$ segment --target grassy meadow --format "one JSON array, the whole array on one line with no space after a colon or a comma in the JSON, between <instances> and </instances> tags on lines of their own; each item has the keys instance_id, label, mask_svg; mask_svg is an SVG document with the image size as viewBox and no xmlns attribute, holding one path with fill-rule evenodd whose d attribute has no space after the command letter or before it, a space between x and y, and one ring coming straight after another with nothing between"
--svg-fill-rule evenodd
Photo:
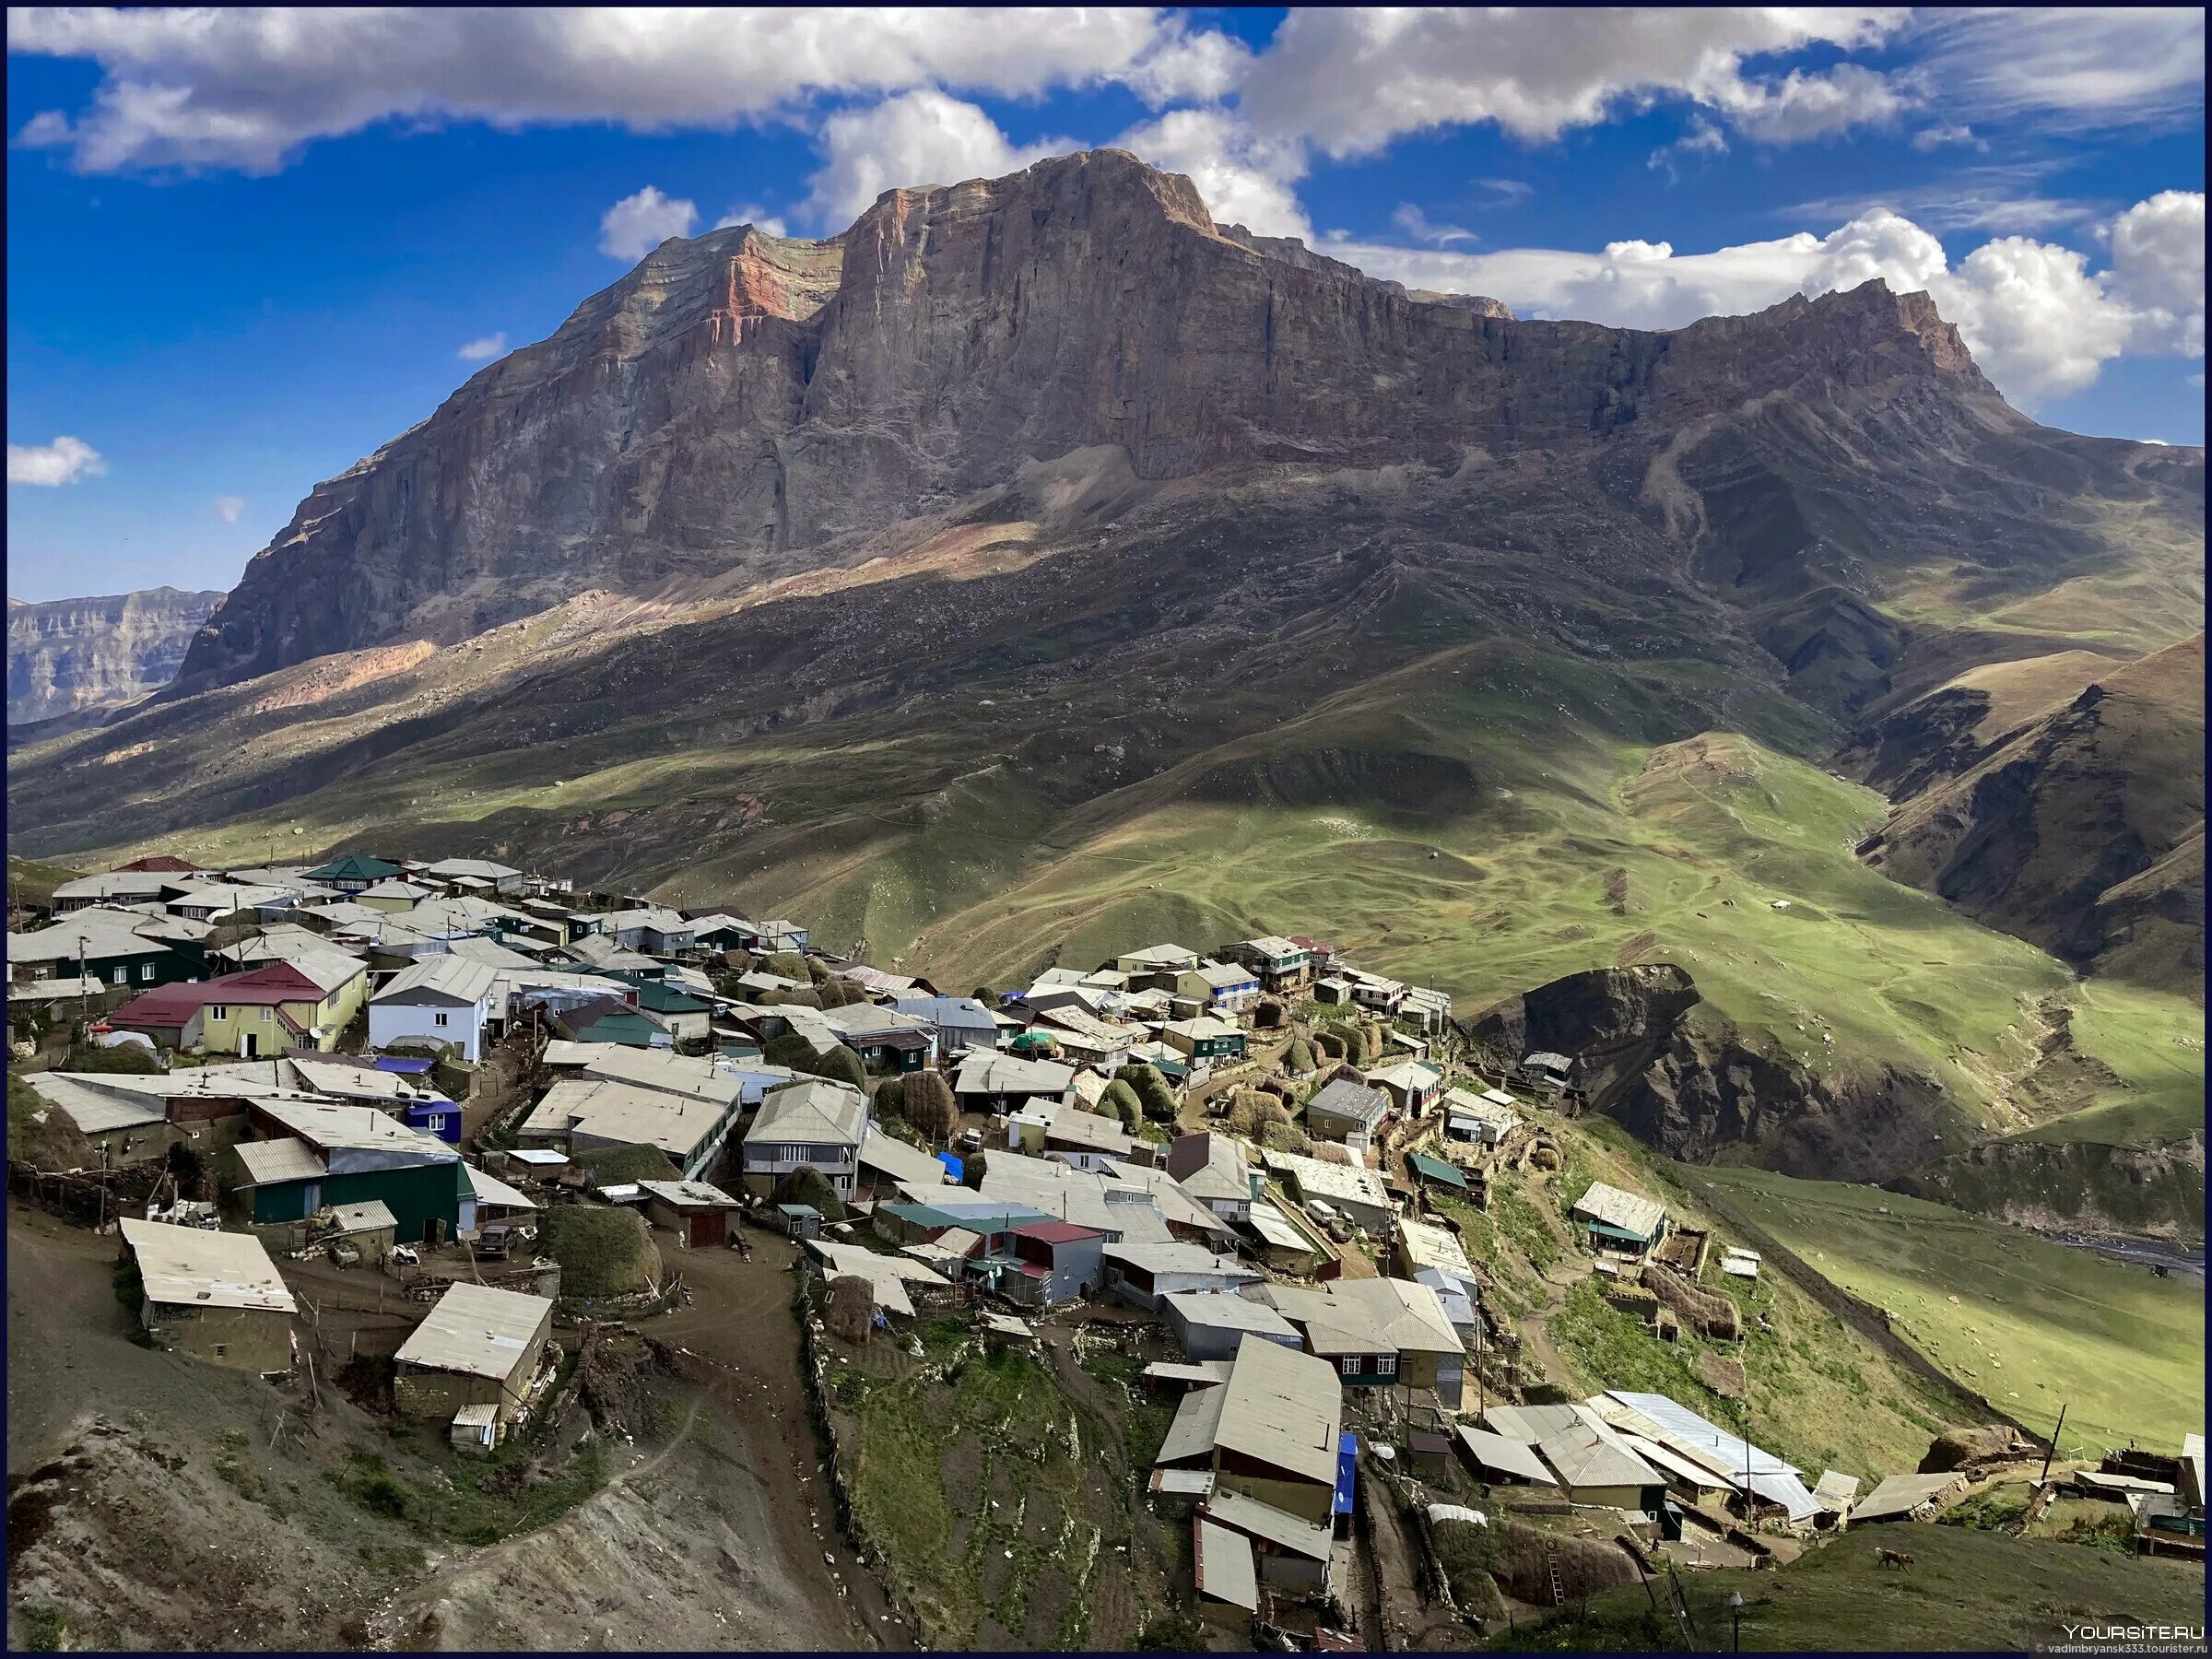
<instances>
[{"instance_id":1,"label":"grassy meadow","mask_svg":"<svg viewBox=\"0 0 2212 1659\"><path fill-rule=\"evenodd\" d=\"M1890 1313L1894 1327L1944 1369L2036 1428L2047 1430L2062 1405L2069 1407L2062 1444L2069 1455L2095 1455L2132 1439L2157 1448L2177 1448L2183 1433L2202 1431L2206 1418L2204 1290L2199 1282L2155 1278L2145 1269L2047 1241L2028 1231L1872 1187L1798 1181L1755 1169L1680 1169L1677 1172L1692 1193L1713 1186L1829 1278Z\"/></svg>"}]
</instances>

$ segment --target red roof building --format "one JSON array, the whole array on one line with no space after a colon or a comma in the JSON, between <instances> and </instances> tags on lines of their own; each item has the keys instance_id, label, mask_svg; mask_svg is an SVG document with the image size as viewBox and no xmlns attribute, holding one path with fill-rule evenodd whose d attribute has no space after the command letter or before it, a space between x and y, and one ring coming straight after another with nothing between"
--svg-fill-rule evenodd
<instances>
[{"instance_id":1,"label":"red roof building","mask_svg":"<svg viewBox=\"0 0 2212 1659\"><path fill-rule=\"evenodd\" d=\"M110 1017L110 1022L118 1027L160 1034L180 1046L208 1041L213 1034L203 1028L188 1039L186 1033L210 1006L265 1007L271 1010L269 1035L254 1040L254 1051L273 1056L288 1042L307 1040L313 1010L326 994L314 981L288 963L274 963L202 982L164 985L134 999ZM219 1038L209 1046L220 1046L222 1052L246 1052ZM309 1019L301 1020L287 1009L305 1006Z\"/></svg>"},{"instance_id":2,"label":"red roof building","mask_svg":"<svg viewBox=\"0 0 2212 1659\"><path fill-rule=\"evenodd\" d=\"M159 854L147 856L116 867L112 873L187 874L195 872L200 867L173 855Z\"/></svg>"}]
</instances>

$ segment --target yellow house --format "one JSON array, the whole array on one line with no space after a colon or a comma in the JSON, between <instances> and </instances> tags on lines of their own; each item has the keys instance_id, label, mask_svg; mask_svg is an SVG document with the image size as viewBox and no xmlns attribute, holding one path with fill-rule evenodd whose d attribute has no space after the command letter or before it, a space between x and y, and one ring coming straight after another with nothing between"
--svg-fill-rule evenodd
<instances>
[{"instance_id":1,"label":"yellow house","mask_svg":"<svg viewBox=\"0 0 2212 1659\"><path fill-rule=\"evenodd\" d=\"M117 1011L112 1023L147 1032L171 1046L251 1058L276 1056L289 1047L335 1050L341 1032L361 1012L368 992L367 966L357 959L328 950L200 982L160 987Z\"/></svg>"}]
</instances>

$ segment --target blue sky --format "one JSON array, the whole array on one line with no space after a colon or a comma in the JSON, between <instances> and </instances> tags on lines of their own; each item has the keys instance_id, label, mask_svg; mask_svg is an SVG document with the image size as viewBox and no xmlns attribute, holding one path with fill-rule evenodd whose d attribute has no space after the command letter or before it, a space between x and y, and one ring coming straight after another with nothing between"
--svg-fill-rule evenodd
<instances>
[{"instance_id":1,"label":"blue sky","mask_svg":"<svg viewBox=\"0 0 2212 1659\"><path fill-rule=\"evenodd\" d=\"M2006 395L2054 426L2170 442L2203 442L2204 99L2202 13L1648 12L1382 13L1184 12L778 14L404 13L54 13L12 10L8 22L8 593L29 600L154 585L228 587L312 488L424 417L478 364L465 347L537 340L656 240L745 217L809 235L838 229L882 187L994 174L1062 149L1115 142L1195 179L1218 218L1309 241L1382 276L1501 297L1520 313L1663 328L1884 275L1895 287L1929 288Z\"/></svg>"}]
</instances>

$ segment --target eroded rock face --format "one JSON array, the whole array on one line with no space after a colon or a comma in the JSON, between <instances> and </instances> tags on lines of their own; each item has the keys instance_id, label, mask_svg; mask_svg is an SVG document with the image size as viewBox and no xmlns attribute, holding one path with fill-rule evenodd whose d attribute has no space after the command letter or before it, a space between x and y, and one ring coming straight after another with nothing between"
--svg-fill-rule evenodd
<instances>
[{"instance_id":1,"label":"eroded rock face","mask_svg":"<svg viewBox=\"0 0 2212 1659\"><path fill-rule=\"evenodd\" d=\"M1544 1050L1571 1056L1588 1101L1666 1156L1690 1162L1754 1161L1789 1174L1827 1180L1880 1181L1941 1152L1947 1109L1940 1088L1929 1079L1890 1068L1828 1083L1788 1056L1764 1053L1747 1044L1733 1023L1702 1001L1688 973L1670 963L1568 975L1491 1008L1472 1029L1475 1040L1512 1053Z\"/></svg>"},{"instance_id":2,"label":"eroded rock face","mask_svg":"<svg viewBox=\"0 0 2212 1659\"><path fill-rule=\"evenodd\" d=\"M404 633L455 640L594 587L636 593L680 576L777 577L835 560L835 545L1080 449L1119 448L1137 479L1172 479L1288 463L1370 467L1592 442L1652 421L1693 422L1783 391L1910 400L1933 381L1994 429L2026 425L1996 398L1926 297L1866 288L1662 334L1512 319L1494 300L1416 294L1293 244L1214 226L1191 182L1103 150L1051 160L1005 179L887 194L841 236L818 242L773 238L744 226L664 245L545 340L481 371L419 426L312 493L194 643L177 690L203 688Z\"/></svg>"},{"instance_id":3,"label":"eroded rock face","mask_svg":"<svg viewBox=\"0 0 2212 1659\"><path fill-rule=\"evenodd\" d=\"M165 586L124 594L32 603L7 601L7 722L11 726L129 703L170 683L180 670L193 635L226 595L217 591L190 593Z\"/></svg>"}]
</instances>

